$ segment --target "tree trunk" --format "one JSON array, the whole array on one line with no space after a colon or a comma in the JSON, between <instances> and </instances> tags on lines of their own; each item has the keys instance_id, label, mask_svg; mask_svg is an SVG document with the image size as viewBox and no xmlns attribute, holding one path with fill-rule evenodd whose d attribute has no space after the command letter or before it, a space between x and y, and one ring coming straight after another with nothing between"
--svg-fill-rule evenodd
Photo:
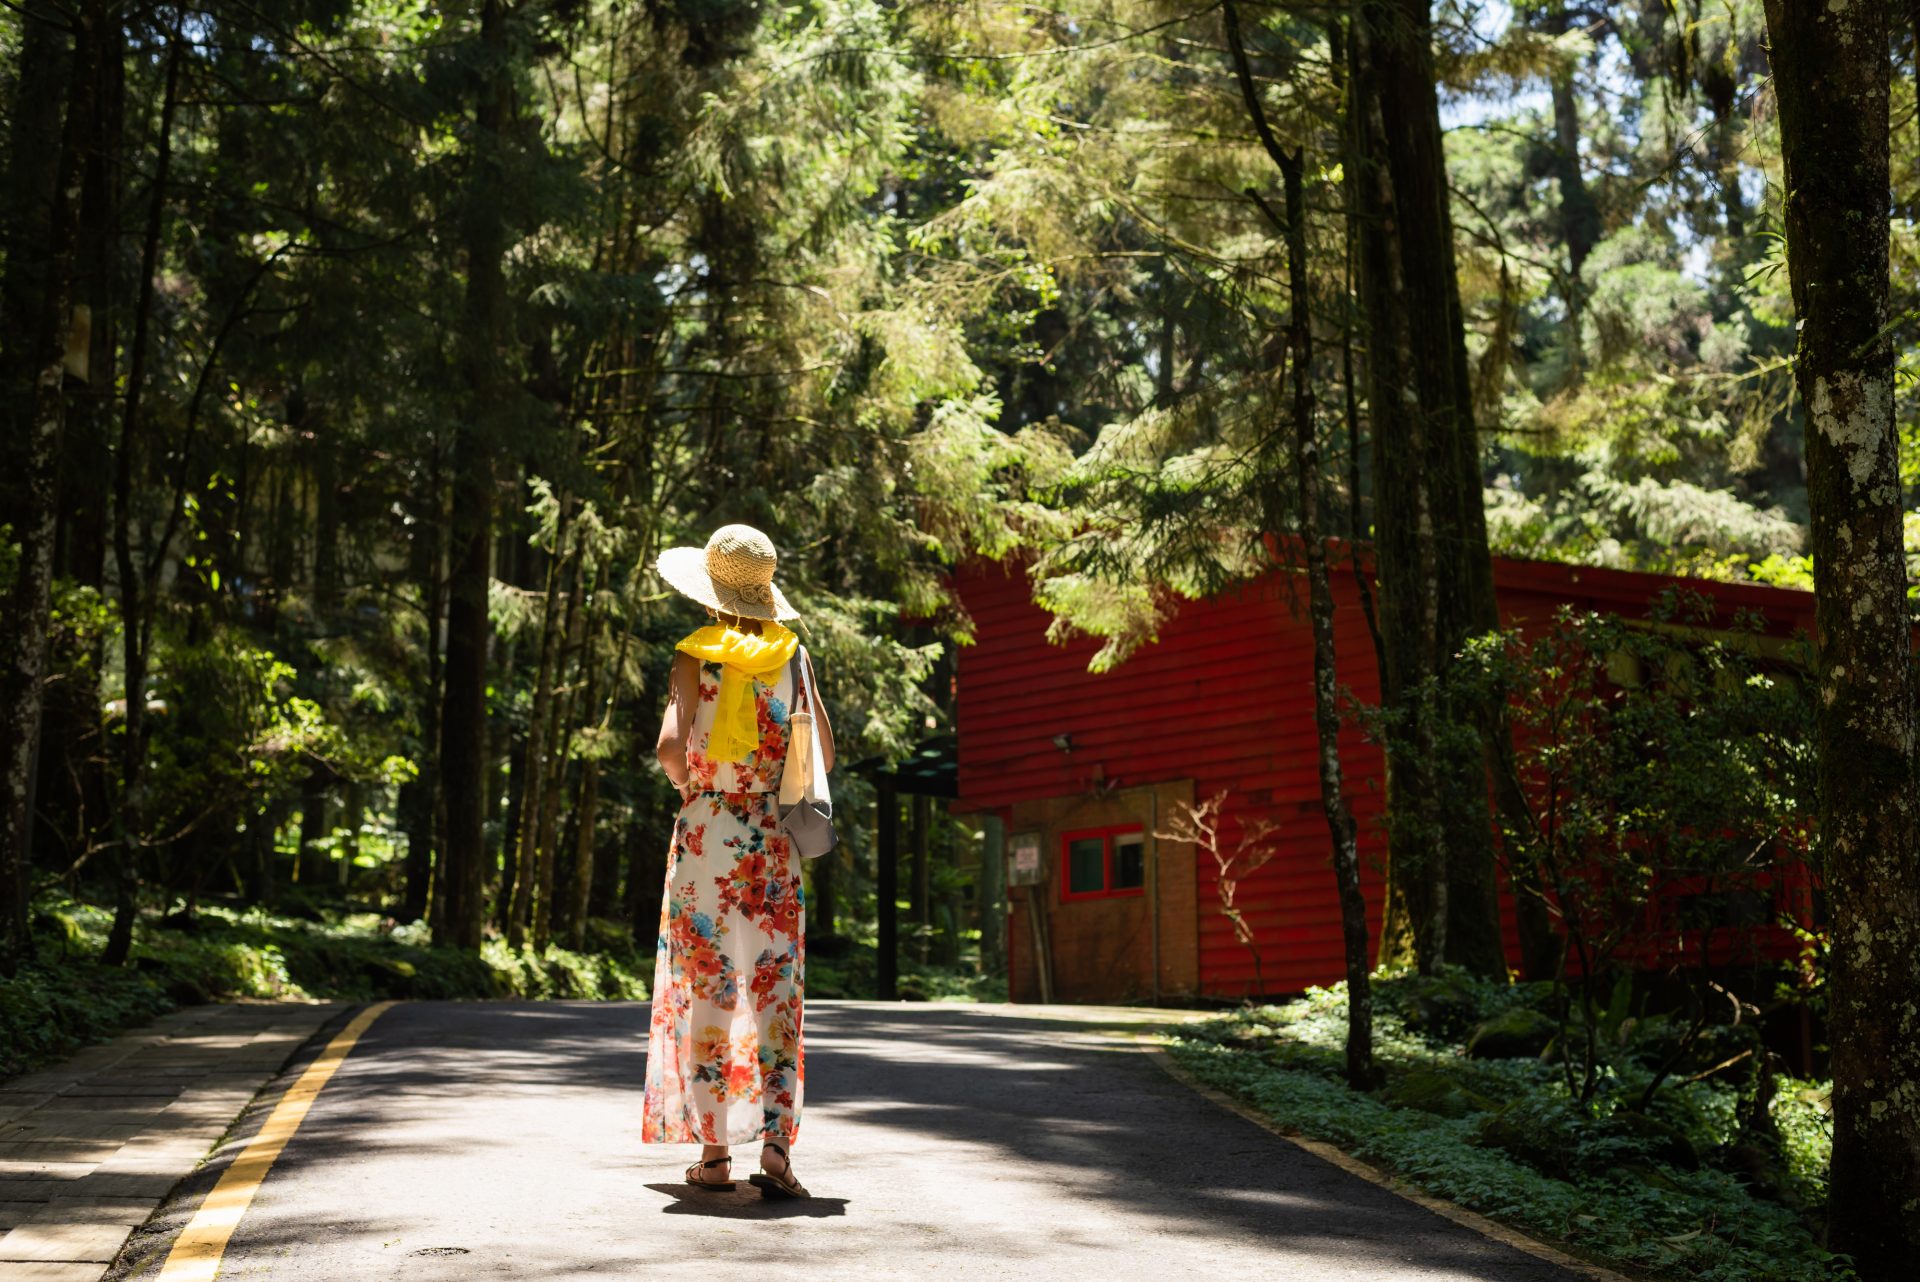
<instances>
[{"instance_id":1,"label":"tree trunk","mask_svg":"<svg viewBox=\"0 0 1920 1282\"><path fill-rule=\"evenodd\" d=\"M73 13L76 30L65 116L51 199L44 286L31 333L32 390L7 387L4 393L30 400L23 500L17 516L18 565L0 632L6 667L0 671L0 776L5 786L4 805L0 805L0 973L9 974L33 952L28 912L34 766L40 726L51 595L58 466L66 412L65 361L70 331L75 249L80 227L82 159L92 137L97 35L104 16L91 4Z\"/></svg>"},{"instance_id":2,"label":"tree trunk","mask_svg":"<svg viewBox=\"0 0 1920 1282\"><path fill-rule=\"evenodd\" d=\"M1829 977L1833 1089L1833 1147L1828 1200L1832 1250L1849 1254L1863 1279L1908 1278L1920 1251L1920 790L1916 788L1914 675L1907 602L1889 312L1889 18L1881 4L1819 5L1769 0L1766 7L1786 175L1785 231L1797 323L1796 386L1807 416L1806 447L1819 644L1819 828L1834 939Z\"/></svg>"},{"instance_id":3,"label":"tree trunk","mask_svg":"<svg viewBox=\"0 0 1920 1282\"><path fill-rule=\"evenodd\" d=\"M149 654L146 598L155 588L137 563L133 547L133 476L143 453L141 410L146 379L145 370L172 153L172 126L178 102L183 43L177 30L169 38L166 80L156 142L157 154L144 229L140 272L119 445L115 457L113 540L122 633L124 717L121 736L121 777L114 866L115 913L102 959L109 965L122 965L130 954L137 904L139 865L145 839L146 687ZM147 567L157 576L158 565Z\"/></svg>"},{"instance_id":4,"label":"tree trunk","mask_svg":"<svg viewBox=\"0 0 1920 1282\"><path fill-rule=\"evenodd\" d=\"M1349 1014L1346 1050L1347 1080L1354 1090L1368 1090L1375 1083L1371 1040L1372 1016L1366 908L1361 889L1355 820L1343 796L1333 598L1319 498L1319 457L1309 376L1311 357L1301 165L1297 152L1285 174L1293 316L1291 324L1295 434L1294 462L1300 494L1300 525L1306 545L1314 651L1314 691L1322 805L1330 836L1341 911Z\"/></svg>"},{"instance_id":5,"label":"tree trunk","mask_svg":"<svg viewBox=\"0 0 1920 1282\"><path fill-rule=\"evenodd\" d=\"M541 682L548 697L534 696L534 733L546 747L526 774L526 785L540 794L537 807L531 795L523 803L536 818L520 818L521 848L532 853L532 864L520 859L520 875L530 878L534 908L534 948L545 951L553 923L553 851L561 806L561 784L566 776L566 701L560 694L580 596L575 558L566 556L564 541L555 538L555 561L547 586L547 611L541 646ZM554 620L555 592L567 599L563 617Z\"/></svg>"},{"instance_id":6,"label":"tree trunk","mask_svg":"<svg viewBox=\"0 0 1920 1282\"><path fill-rule=\"evenodd\" d=\"M487 606L492 490L490 447L469 428L462 443L455 488L459 496L452 521L455 559L449 576L448 631L439 751L446 844L441 856L444 942L474 952L481 943L484 886L485 688L489 624Z\"/></svg>"},{"instance_id":7,"label":"tree trunk","mask_svg":"<svg viewBox=\"0 0 1920 1282\"><path fill-rule=\"evenodd\" d=\"M1445 682L1454 656L1468 636L1497 626L1473 420L1426 0L1359 0L1351 37L1350 149L1356 164L1357 276L1365 321L1369 412L1371 416L1384 706L1395 721L1387 746L1391 893L1407 905L1416 960L1426 971L1446 961L1492 977L1504 974L1483 746L1488 718L1483 708L1461 706Z\"/></svg>"},{"instance_id":8,"label":"tree trunk","mask_svg":"<svg viewBox=\"0 0 1920 1282\"><path fill-rule=\"evenodd\" d=\"M314 609L328 627L339 600L339 487L336 449L325 426L328 417L323 406L320 413L314 414L310 403L308 418L309 428L306 451L310 458L315 496L312 580Z\"/></svg>"},{"instance_id":9,"label":"tree trunk","mask_svg":"<svg viewBox=\"0 0 1920 1282\"><path fill-rule=\"evenodd\" d=\"M442 793L445 807L446 943L476 952L482 941L486 871L485 827L487 760L486 674L490 632L488 600L491 575L495 453L505 389L498 369L507 335L507 299L503 267L507 230L500 202L507 195L501 157L510 120L512 88L505 11L502 0L485 0L481 12L478 85L463 237L467 269L462 361L471 408L457 427L447 647L440 750Z\"/></svg>"},{"instance_id":10,"label":"tree trunk","mask_svg":"<svg viewBox=\"0 0 1920 1282\"><path fill-rule=\"evenodd\" d=\"M979 894L981 967L985 974L1001 976L1006 973L1006 853L1005 826L997 814L983 818L981 875L978 883Z\"/></svg>"},{"instance_id":11,"label":"tree trunk","mask_svg":"<svg viewBox=\"0 0 1920 1282\"><path fill-rule=\"evenodd\" d=\"M60 470L55 574L106 596L111 489L97 482L112 473L112 440L117 404L117 303L123 267L120 252L120 173L124 110L124 33L121 24L107 20L95 28L98 44L93 134L86 149L75 279L74 341L87 341L84 367L72 370ZM67 857L59 874L76 867L109 840L112 800L101 714L106 653L105 632L91 633L85 650L48 658L62 669L63 678L47 688L40 743L36 809Z\"/></svg>"},{"instance_id":12,"label":"tree trunk","mask_svg":"<svg viewBox=\"0 0 1920 1282\"><path fill-rule=\"evenodd\" d=\"M876 814L875 879L878 920L877 925L876 1000L889 1001L896 997L898 968L898 934L897 890L899 855L899 803L894 780L890 774L881 774L876 782Z\"/></svg>"},{"instance_id":13,"label":"tree trunk","mask_svg":"<svg viewBox=\"0 0 1920 1282\"><path fill-rule=\"evenodd\" d=\"M595 834L596 845L588 909L588 916L617 921L621 916L620 888L623 862L618 858L619 844L616 839L601 843L600 834ZM597 783L594 797L596 810L592 827L598 828L598 810L599 792Z\"/></svg>"},{"instance_id":14,"label":"tree trunk","mask_svg":"<svg viewBox=\"0 0 1920 1282\"><path fill-rule=\"evenodd\" d=\"M943 843L942 865L947 871L946 888L940 897L937 948L937 963L944 968L956 968L960 962L961 936L964 925L964 908L957 877L957 844L959 835L957 825L950 821L945 826L946 839Z\"/></svg>"},{"instance_id":15,"label":"tree trunk","mask_svg":"<svg viewBox=\"0 0 1920 1282\"><path fill-rule=\"evenodd\" d=\"M524 945L527 929L535 921L538 854L543 812L551 714L563 629L557 616L565 571L564 550L571 504L563 494L552 555L548 558L547 575L541 621L541 642L525 747L519 811L514 828L515 845L512 859L515 881L509 929L509 942L516 950Z\"/></svg>"},{"instance_id":16,"label":"tree trunk","mask_svg":"<svg viewBox=\"0 0 1920 1282\"><path fill-rule=\"evenodd\" d=\"M929 797L914 794L910 801L910 914L915 928L913 953L916 960L924 964L928 959L929 932L931 921L929 848L930 844L931 810Z\"/></svg>"},{"instance_id":17,"label":"tree trunk","mask_svg":"<svg viewBox=\"0 0 1920 1282\"><path fill-rule=\"evenodd\" d=\"M0 236L4 236L4 276L0 278L0 384L7 394L0 398L0 524L13 527L16 539L26 523L33 395L41 337L37 333L49 284L51 226L62 152L60 142L71 74L72 32L65 6L50 0L26 0L18 22L20 44L10 71L13 91L7 106L8 133L4 175L0 173Z\"/></svg>"},{"instance_id":18,"label":"tree trunk","mask_svg":"<svg viewBox=\"0 0 1920 1282\"><path fill-rule=\"evenodd\" d=\"M349 782L346 788L340 827L344 835L338 858L337 885L345 899L349 890L355 861L359 853L359 836L365 816L365 786L358 782Z\"/></svg>"},{"instance_id":19,"label":"tree trunk","mask_svg":"<svg viewBox=\"0 0 1920 1282\"><path fill-rule=\"evenodd\" d=\"M285 801L277 800L249 816L246 829L247 863L247 893L252 902L259 904L271 903L276 893L277 838L279 829L285 821L289 807Z\"/></svg>"},{"instance_id":20,"label":"tree trunk","mask_svg":"<svg viewBox=\"0 0 1920 1282\"><path fill-rule=\"evenodd\" d=\"M329 813L331 774L325 767L315 766L308 771L301 785L299 840L294 876L306 894L312 895L324 890L327 856L322 847L332 831Z\"/></svg>"},{"instance_id":21,"label":"tree trunk","mask_svg":"<svg viewBox=\"0 0 1920 1282\"><path fill-rule=\"evenodd\" d=\"M573 817L573 849L571 891L566 934L570 946L577 951L583 947L587 922L590 914L594 884L594 844L599 782L598 763L593 760L583 760L578 804ZM585 718L593 718L598 697L598 667L595 654L596 624L590 619L579 665L584 675L585 691L581 706Z\"/></svg>"},{"instance_id":22,"label":"tree trunk","mask_svg":"<svg viewBox=\"0 0 1920 1282\"><path fill-rule=\"evenodd\" d=\"M574 818L573 837L574 841L570 907L567 934L569 946L577 952L584 947L587 923L591 915L595 884L595 822L597 815L599 788L599 773L597 762L583 762L578 808Z\"/></svg>"},{"instance_id":23,"label":"tree trunk","mask_svg":"<svg viewBox=\"0 0 1920 1282\"><path fill-rule=\"evenodd\" d=\"M1573 62L1563 59L1555 61L1549 77L1554 124L1554 169L1559 193L1561 234L1567 254L1568 272L1563 287L1563 302L1567 311L1566 334L1569 370L1576 374L1582 364L1581 320L1584 303L1583 264L1600 236L1601 224L1598 206L1585 182L1579 153L1580 131ZM1544 14L1549 34L1562 35L1572 26L1563 0L1551 0Z\"/></svg>"},{"instance_id":24,"label":"tree trunk","mask_svg":"<svg viewBox=\"0 0 1920 1282\"><path fill-rule=\"evenodd\" d=\"M529 783L543 788L535 850L536 899L532 942L536 951L544 951L549 944L556 916L556 874L559 815L567 770L573 698L570 690L564 698L556 687L547 727L548 757L541 770L530 774ZM562 684L569 660L579 649L577 630L582 616L578 608L581 584L578 554L567 560L566 607L562 632L564 647L555 667L555 686Z\"/></svg>"},{"instance_id":25,"label":"tree trunk","mask_svg":"<svg viewBox=\"0 0 1920 1282\"><path fill-rule=\"evenodd\" d=\"M1365 904L1360 885L1356 824L1343 794L1333 597L1321 508L1321 470L1311 376L1312 340L1302 150L1286 151L1273 133L1251 72L1236 6L1229 0L1223 6L1224 27L1243 100L1257 135L1282 176L1284 195L1282 227L1288 252L1290 364L1293 420L1292 461L1297 489L1298 526L1305 549L1314 653L1314 699L1322 809L1328 826L1341 911L1348 991L1347 1078L1353 1090L1367 1090L1375 1083L1371 1041L1372 1011ZM1269 468L1268 528L1283 528L1277 468ZM1264 199L1255 201L1270 214Z\"/></svg>"},{"instance_id":26,"label":"tree trunk","mask_svg":"<svg viewBox=\"0 0 1920 1282\"><path fill-rule=\"evenodd\" d=\"M436 465L429 484L430 500L427 513L416 524L412 552L414 580L421 593L427 686L421 702L422 748L418 775L402 787L400 805L407 838L404 891L400 913L401 921L417 921L427 916L433 867L437 791L437 753L441 671L440 626L443 604L441 565L444 510Z\"/></svg>"}]
</instances>

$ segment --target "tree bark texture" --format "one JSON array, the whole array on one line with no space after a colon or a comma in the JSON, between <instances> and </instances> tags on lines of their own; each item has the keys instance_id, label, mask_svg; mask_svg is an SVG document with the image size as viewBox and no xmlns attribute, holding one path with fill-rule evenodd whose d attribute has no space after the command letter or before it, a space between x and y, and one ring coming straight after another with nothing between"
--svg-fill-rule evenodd
<instances>
[{"instance_id":1,"label":"tree bark texture","mask_svg":"<svg viewBox=\"0 0 1920 1282\"><path fill-rule=\"evenodd\" d=\"M14 527L16 539L24 523L35 372L40 343L35 334L49 282L51 227L73 50L73 32L62 5L50 0L30 0L21 6L20 41L7 110L8 131L4 173L0 173L0 237L4 237L5 269L0 279L0 379L8 393L0 401L0 523Z\"/></svg>"},{"instance_id":2,"label":"tree bark texture","mask_svg":"<svg viewBox=\"0 0 1920 1282\"><path fill-rule=\"evenodd\" d=\"M1356 271L1366 329L1368 403L1373 437L1376 566L1379 579L1383 704L1398 719L1388 745L1388 813L1393 891L1408 907L1416 958L1424 970L1446 961L1489 976L1505 974L1496 901L1495 863L1486 793L1485 711L1459 705L1443 686L1453 660L1465 639L1497 625L1460 304L1426 0L1358 0L1350 40L1350 150L1356 162Z\"/></svg>"},{"instance_id":3,"label":"tree bark texture","mask_svg":"<svg viewBox=\"0 0 1920 1282\"><path fill-rule=\"evenodd\" d=\"M442 922L448 944L477 951L481 940L484 889L485 686L489 625L487 610L491 532L492 475L490 453L482 441L464 441L456 488L462 498L453 516L455 557L449 578L448 631L439 751L446 841L442 862L445 902Z\"/></svg>"},{"instance_id":4,"label":"tree bark texture","mask_svg":"<svg viewBox=\"0 0 1920 1282\"><path fill-rule=\"evenodd\" d=\"M1560 199L1560 221L1568 268L1562 291L1567 314L1565 329L1570 368L1576 372L1582 364L1581 320L1585 298L1583 278L1584 262L1601 236L1600 209L1585 181L1580 158L1580 127L1572 61L1562 59L1555 62L1549 77L1554 125L1554 171ZM1564 0L1551 0L1543 14L1549 34L1564 35L1573 25Z\"/></svg>"},{"instance_id":5,"label":"tree bark texture","mask_svg":"<svg viewBox=\"0 0 1920 1282\"><path fill-rule=\"evenodd\" d=\"M1920 796L1915 777L1915 688L1907 603L1892 354L1889 339L1889 15L1885 5L1864 0L1827 5L1768 0L1766 8L1786 174L1785 230L1798 333L1794 378L1804 410L1819 653L1819 834L1832 920L1830 992L1833 1092L1830 1241L1866 1279L1908 1278L1920 1253Z\"/></svg>"},{"instance_id":6,"label":"tree bark texture","mask_svg":"<svg viewBox=\"0 0 1920 1282\"><path fill-rule=\"evenodd\" d=\"M438 736L441 690L440 626L443 607L441 564L444 508L437 466L428 486L427 511L416 524L412 545L413 577L422 600L427 687L421 708L423 753L419 773L402 788L400 805L407 838L404 892L399 916L404 921L422 920L427 915L434 862L438 784Z\"/></svg>"},{"instance_id":7,"label":"tree bark texture","mask_svg":"<svg viewBox=\"0 0 1920 1282\"><path fill-rule=\"evenodd\" d=\"M547 729L548 756L540 773L530 774L530 784L541 783L545 790L540 804L536 848L536 897L532 938L535 951L545 952L557 923L564 915L557 896L556 871L560 833L559 816L565 790L576 685L569 683L564 691L555 689ZM566 606L562 628L563 651L556 665L556 683L560 683L580 649L580 559L577 553L567 559L565 585Z\"/></svg>"},{"instance_id":8,"label":"tree bark texture","mask_svg":"<svg viewBox=\"0 0 1920 1282\"><path fill-rule=\"evenodd\" d=\"M1328 827L1341 912L1345 971L1348 985L1347 1078L1353 1090L1367 1090L1374 1085L1368 924L1361 886L1356 824L1343 794L1343 772L1338 743L1340 728L1334 622L1335 608L1319 502L1320 470L1310 379L1311 350L1301 157L1296 152L1284 171L1292 296L1290 331L1295 439L1294 463L1299 491L1300 527L1306 549L1314 656L1314 699L1322 809Z\"/></svg>"},{"instance_id":9,"label":"tree bark texture","mask_svg":"<svg viewBox=\"0 0 1920 1282\"><path fill-rule=\"evenodd\" d=\"M507 328L507 303L503 261L506 243L502 155L512 96L506 12L500 0L486 0L482 8L473 151L463 235L467 270L463 323L463 371L471 398L471 412L457 428L447 646L440 747L442 792L446 813L446 904L443 924L450 944L476 952L482 941L486 874L485 834L487 758L486 674L490 634L488 601L491 578L496 426L503 394L499 366Z\"/></svg>"},{"instance_id":10,"label":"tree bark texture","mask_svg":"<svg viewBox=\"0 0 1920 1282\"><path fill-rule=\"evenodd\" d=\"M1333 599L1321 502L1321 467L1311 375L1313 352L1302 150L1286 151L1273 133L1252 75L1236 6L1229 0L1223 6L1224 28L1243 99L1260 140L1282 175L1284 198L1282 228L1287 247L1290 312L1287 331L1293 416L1292 461L1297 489L1297 523L1305 550L1314 654L1314 702L1322 808L1328 828L1341 910L1345 968L1348 986L1347 1078L1353 1090L1371 1089L1374 1077L1371 1037L1372 1007L1366 911L1360 882L1356 824L1343 794L1343 774L1338 742L1340 727ZM1275 502L1270 525L1281 515Z\"/></svg>"},{"instance_id":11,"label":"tree bark texture","mask_svg":"<svg viewBox=\"0 0 1920 1282\"><path fill-rule=\"evenodd\" d=\"M111 489L97 482L113 473L112 440L117 404L117 302L125 269L120 250L120 174L124 111L124 28L109 20L94 28L96 84L92 133L85 150L75 267L73 343L86 342L85 367L69 371L68 405L61 452L54 574L105 595ZM49 654L47 661L66 674L46 687L35 790L36 852L57 857L46 869L59 876L80 865L107 841L113 805L101 714L107 638L93 632L81 650Z\"/></svg>"},{"instance_id":12,"label":"tree bark texture","mask_svg":"<svg viewBox=\"0 0 1920 1282\"><path fill-rule=\"evenodd\" d=\"M523 759L525 778L519 790L520 806L512 835L515 843L509 858L513 869L514 883L508 930L510 946L522 947L529 926L534 922L539 840L544 813L546 767L551 714L562 633L558 613L565 567L562 551L566 543L570 502L562 495L553 555L549 557L541 621L541 641Z\"/></svg>"},{"instance_id":13,"label":"tree bark texture","mask_svg":"<svg viewBox=\"0 0 1920 1282\"><path fill-rule=\"evenodd\" d=\"M6 610L0 629L5 665L0 671L0 776L6 790L0 809L0 973L10 974L33 951L28 915L34 761L39 739L50 608L59 458L66 413L65 362L71 319L75 250L79 232L84 154L91 140L98 28L103 16L92 4L72 13L75 30L63 130L58 144L45 251L46 269L30 335L30 388L4 388L7 397L21 396L30 405L24 458L25 478L13 536L18 546L18 566L6 595Z\"/></svg>"},{"instance_id":14,"label":"tree bark texture","mask_svg":"<svg viewBox=\"0 0 1920 1282\"><path fill-rule=\"evenodd\" d=\"M133 548L133 477L144 455L144 426L141 415L160 248L171 168L173 124L178 104L183 43L177 31L169 38L166 77L156 143L157 155L146 214L119 443L115 458L113 544L121 620L124 709L120 748L121 777L114 865L115 914L102 958L109 965L123 964L130 954L137 899L140 857L145 845L146 692L149 653L146 599L154 587L147 575L158 566L141 567Z\"/></svg>"},{"instance_id":15,"label":"tree bark texture","mask_svg":"<svg viewBox=\"0 0 1920 1282\"><path fill-rule=\"evenodd\" d=\"M571 832L572 860L569 901L565 921L565 934L571 948L578 950L583 947L593 894L595 850L595 825L598 803L599 775L597 760L582 760L577 807ZM579 667L586 688L580 704L582 722L593 717L598 699L597 621L589 616Z\"/></svg>"}]
</instances>

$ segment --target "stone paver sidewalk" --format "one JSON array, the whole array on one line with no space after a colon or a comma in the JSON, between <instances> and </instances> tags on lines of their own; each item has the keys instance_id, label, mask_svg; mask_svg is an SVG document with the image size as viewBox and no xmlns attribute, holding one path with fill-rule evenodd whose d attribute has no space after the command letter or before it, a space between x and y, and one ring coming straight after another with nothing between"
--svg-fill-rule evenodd
<instances>
[{"instance_id":1,"label":"stone paver sidewalk","mask_svg":"<svg viewBox=\"0 0 1920 1282\"><path fill-rule=\"evenodd\" d=\"M64 1064L0 1084L0 1282L93 1282L102 1276L126 1240L177 1182L196 1168L253 1098L315 1032L346 1008L342 1004L267 1003L191 1007L82 1053Z\"/></svg>"}]
</instances>

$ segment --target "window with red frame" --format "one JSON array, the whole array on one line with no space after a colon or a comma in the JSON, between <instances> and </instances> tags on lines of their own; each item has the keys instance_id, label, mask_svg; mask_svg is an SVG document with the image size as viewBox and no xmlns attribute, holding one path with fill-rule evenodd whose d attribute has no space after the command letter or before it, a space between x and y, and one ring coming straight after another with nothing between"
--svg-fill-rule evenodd
<instances>
[{"instance_id":1,"label":"window with red frame","mask_svg":"<svg viewBox=\"0 0 1920 1282\"><path fill-rule=\"evenodd\" d=\"M1063 899L1081 899L1141 894L1144 887L1144 836L1139 824L1067 833L1061 839L1061 894Z\"/></svg>"}]
</instances>

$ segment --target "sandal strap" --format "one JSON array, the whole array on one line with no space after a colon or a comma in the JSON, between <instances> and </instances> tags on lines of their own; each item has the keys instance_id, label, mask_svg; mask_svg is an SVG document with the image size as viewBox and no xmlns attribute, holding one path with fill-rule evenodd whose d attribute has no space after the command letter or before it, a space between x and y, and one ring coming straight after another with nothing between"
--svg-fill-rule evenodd
<instances>
[{"instance_id":1,"label":"sandal strap","mask_svg":"<svg viewBox=\"0 0 1920 1282\"><path fill-rule=\"evenodd\" d=\"M709 1168L730 1163L731 1159L730 1155L701 1161L699 1165L704 1168Z\"/></svg>"}]
</instances>

